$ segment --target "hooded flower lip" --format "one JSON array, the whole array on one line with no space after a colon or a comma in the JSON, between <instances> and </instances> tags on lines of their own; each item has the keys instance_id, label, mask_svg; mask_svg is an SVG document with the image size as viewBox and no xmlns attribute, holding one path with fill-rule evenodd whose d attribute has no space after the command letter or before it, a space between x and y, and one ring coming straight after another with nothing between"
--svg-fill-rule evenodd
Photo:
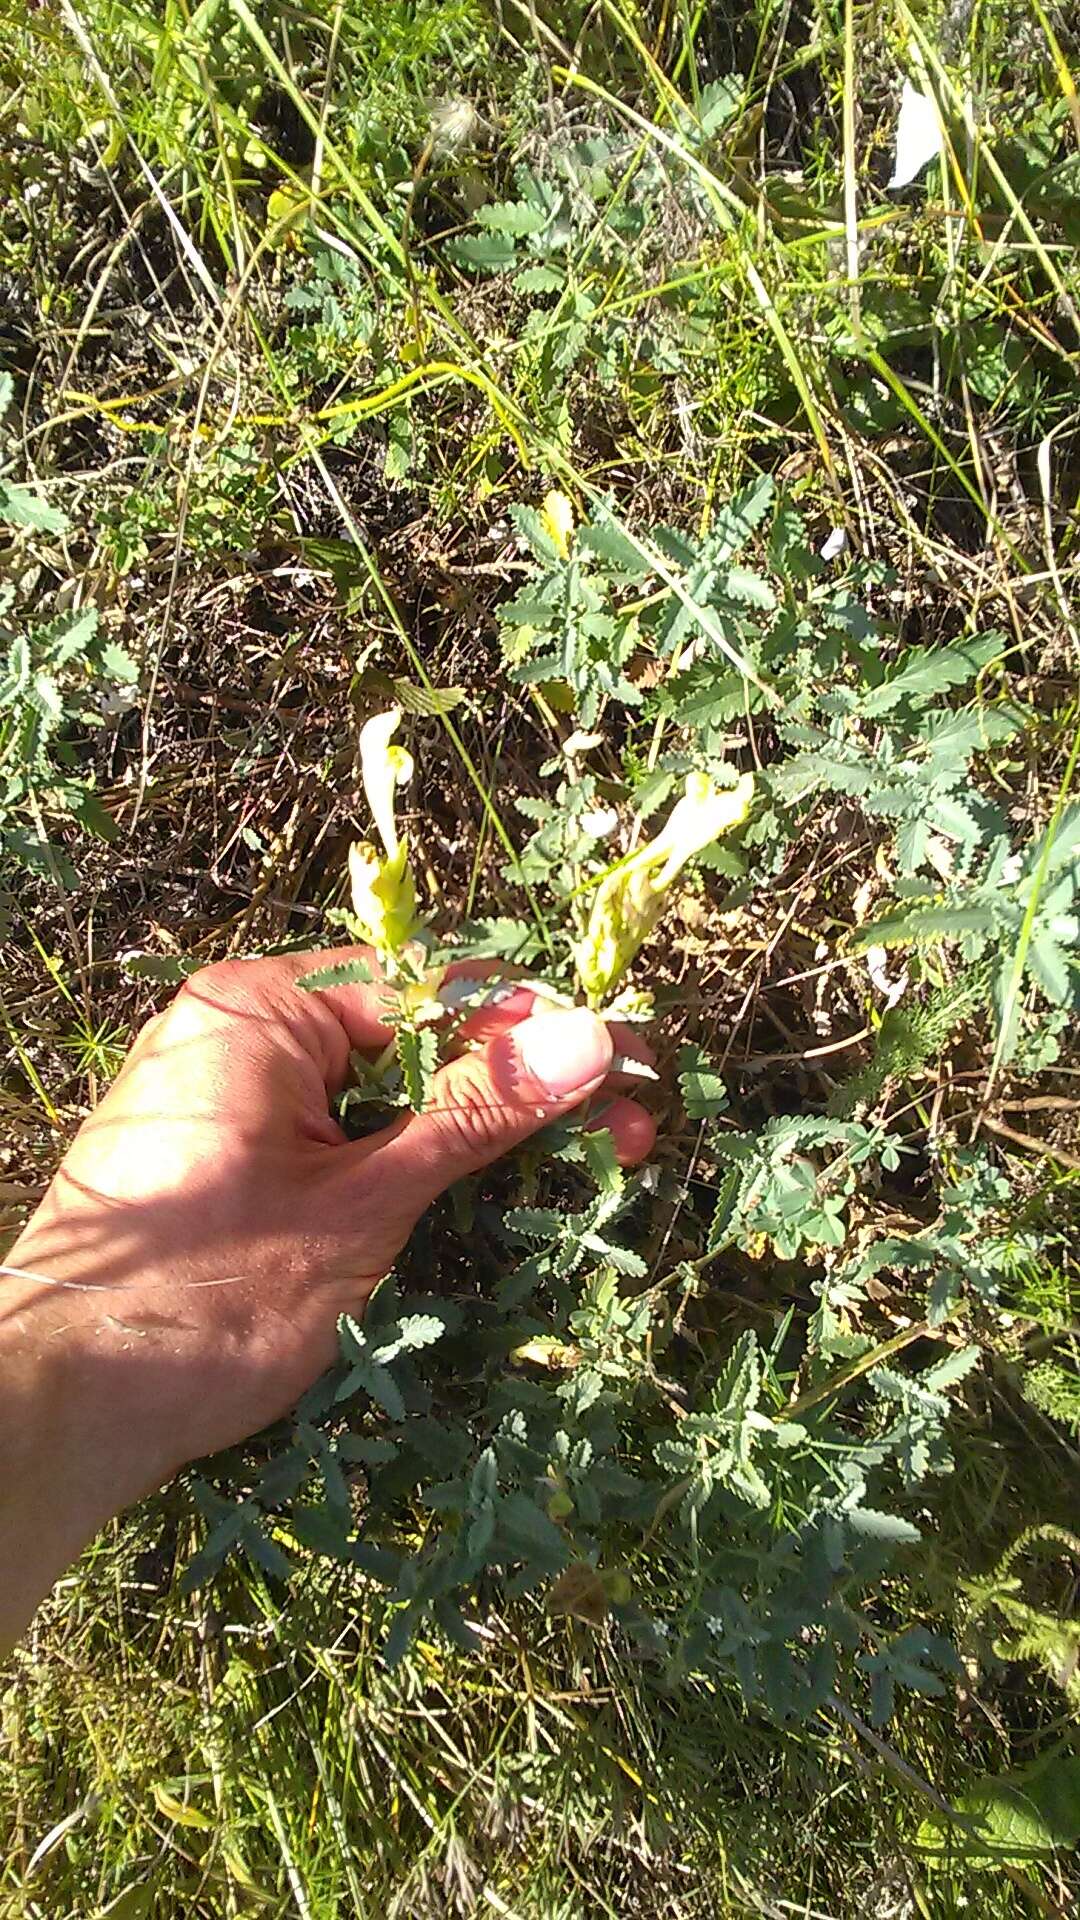
<instances>
[{"instance_id":1,"label":"hooded flower lip","mask_svg":"<svg viewBox=\"0 0 1080 1920\"><path fill-rule=\"evenodd\" d=\"M653 884L658 890L667 887L690 858L745 819L753 796L754 784L752 774L742 774L733 789L718 789L707 774L694 771L687 778L683 796L676 804L664 828L634 859L639 860L647 854L651 866L663 851L664 864Z\"/></svg>"},{"instance_id":2,"label":"hooded flower lip","mask_svg":"<svg viewBox=\"0 0 1080 1920\"><path fill-rule=\"evenodd\" d=\"M553 543L560 558L568 561L575 525L575 517L573 505L569 498L559 490L552 490L545 497L541 507L540 518L546 533Z\"/></svg>"},{"instance_id":3,"label":"hooded flower lip","mask_svg":"<svg viewBox=\"0 0 1080 1920\"><path fill-rule=\"evenodd\" d=\"M742 775L733 789L718 789L708 775L698 772L689 774L683 794L659 834L607 875L596 890L587 931L574 950L578 972L591 1004L598 1005L622 975L661 916L665 894L687 861L745 818L753 796L753 775Z\"/></svg>"},{"instance_id":4,"label":"hooded flower lip","mask_svg":"<svg viewBox=\"0 0 1080 1920\"><path fill-rule=\"evenodd\" d=\"M389 860L396 856L400 843L395 816L395 792L398 785L408 784L415 766L412 757L403 747L392 744L393 736L400 724L402 713L398 706L373 716L362 727L359 738L362 780L370 809Z\"/></svg>"}]
</instances>

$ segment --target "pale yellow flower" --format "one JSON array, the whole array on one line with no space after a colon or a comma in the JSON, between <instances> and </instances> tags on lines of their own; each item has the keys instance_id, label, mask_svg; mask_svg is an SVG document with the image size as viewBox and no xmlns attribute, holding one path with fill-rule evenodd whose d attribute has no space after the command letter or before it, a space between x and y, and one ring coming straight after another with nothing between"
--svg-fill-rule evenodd
<instances>
[{"instance_id":1,"label":"pale yellow flower","mask_svg":"<svg viewBox=\"0 0 1080 1920\"><path fill-rule=\"evenodd\" d=\"M544 529L553 543L560 557L565 560L569 558L575 523L574 508L568 496L554 489L546 495L541 507L540 518Z\"/></svg>"},{"instance_id":2,"label":"pale yellow flower","mask_svg":"<svg viewBox=\"0 0 1080 1920\"><path fill-rule=\"evenodd\" d=\"M362 937L382 953L395 953L413 936L417 925L415 888L407 860L407 843L402 841L393 859L381 859L376 847L371 842L354 842L350 849L349 862L353 912L359 924Z\"/></svg>"},{"instance_id":3,"label":"pale yellow flower","mask_svg":"<svg viewBox=\"0 0 1080 1920\"><path fill-rule=\"evenodd\" d=\"M391 741L402 717L397 707L372 717L360 732L361 772L366 796L386 854L383 858L372 842L355 842L348 853L353 911L364 935L381 953L397 953L416 931L417 919L415 886L408 862L408 844L398 834L395 813L396 787L412 778L413 757Z\"/></svg>"},{"instance_id":4,"label":"pale yellow flower","mask_svg":"<svg viewBox=\"0 0 1080 1920\"><path fill-rule=\"evenodd\" d=\"M742 775L733 789L719 789L705 773L689 774L683 794L660 833L607 875L596 890L586 933L574 949L577 971L591 1004L600 1005L629 965L661 916L665 894L688 860L746 817L753 795L753 776Z\"/></svg>"},{"instance_id":5,"label":"pale yellow flower","mask_svg":"<svg viewBox=\"0 0 1080 1920\"><path fill-rule=\"evenodd\" d=\"M387 854L391 859L397 852L399 843L395 815L395 795L397 786L407 784L413 775L414 763L407 750L391 743L402 717L401 708L392 708L370 718L361 729L359 740L362 780L370 809Z\"/></svg>"}]
</instances>

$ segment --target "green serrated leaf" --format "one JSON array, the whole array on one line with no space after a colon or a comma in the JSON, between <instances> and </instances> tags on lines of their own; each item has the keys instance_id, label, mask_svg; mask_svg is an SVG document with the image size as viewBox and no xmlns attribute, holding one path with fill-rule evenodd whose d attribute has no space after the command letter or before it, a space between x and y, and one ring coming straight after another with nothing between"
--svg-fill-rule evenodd
<instances>
[{"instance_id":1,"label":"green serrated leaf","mask_svg":"<svg viewBox=\"0 0 1080 1920\"><path fill-rule=\"evenodd\" d=\"M447 1331L447 1321L439 1315L418 1313L404 1316L393 1327L380 1334L377 1344L371 1343L371 1359L374 1364L386 1365L403 1352L416 1350L436 1343Z\"/></svg>"},{"instance_id":2,"label":"green serrated leaf","mask_svg":"<svg viewBox=\"0 0 1080 1920\"><path fill-rule=\"evenodd\" d=\"M979 1347L972 1345L950 1351L943 1359L920 1375L920 1384L931 1392L939 1393L947 1386L954 1384L965 1377L980 1361L983 1356Z\"/></svg>"},{"instance_id":3,"label":"green serrated leaf","mask_svg":"<svg viewBox=\"0 0 1080 1920\"><path fill-rule=\"evenodd\" d=\"M514 1208L508 1210L504 1216L504 1226L527 1239L546 1241L560 1236L564 1226L564 1216L550 1209Z\"/></svg>"},{"instance_id":4,"label":"green serrated leaf","mask_svg":"<svg viewBox=\"0 0 1080 1920\"><path fill-rule=\"evenodd\" d=\"M901 1516L861 1506L847 1513L846 1518L853 1531L862 1536L897 1546L917 1544L922 1537L919 1528Z\"/></svg>"},{"instance_id":5,"label":"green serrated leaf","mask_svg":"<svg viewBox=\"0 0 1080 1920\"><path fill-rule=\"evenodd\" d=\"M694 1043L688 1043L680 1048L678 1059L678 1079L685 1109L690 1119L711 1120L726 1110L729 1100L725 1083L712 1066L706 1053Z\"/></svg>"},{"instance_id":6,"label":"green serrated leaf","mask_svg":"<svg viewBox=\"0 0 1080 1920\"><path fill-rule=\"evenodd\" d=\"M510 519L536 558L549 565L560 561L558 550L539 513L533 508L521 502L513 502L510 507ZM545 617L550 617L551 609L549 605L545 610Z\"/></svg>"},{"instance_id":7,"label":"green serrated leaf","mask_svg":"<svg viewBox=\"0 0 1080 1920\"><path fill-rule=\"evenodd\" d=\"M516 1492L498 1501L497 1516L499 1538L504 1550L512 1557L538 1564L542 1572L560 1571L570 1556L567 1543L562 1533L527 1494Z\"/></svg>"},{"instance_id":8,"label":"green serrated leaf","mask_svg":"<svg viewBox=\"0 0 1080 1920\"><path fill-rule=\"evenodd\" d=\"M395 703L400 706L406 714L419 717L438 717L451 711L462 704L466 697L464 689L457 687L425 687L399 678L392 681L392 692Z\"/></svg>"},{"instance_id":9,"label":"green serrated leaf","mask_svg":"<svg viewBox=\"0 0 1080 1920\"><path fill-rule=\"evenodd\" d=\"M707 138L711 138L733 119L739 110L745 93L745 82L740 74L729 74L710 82L701 89L698 101L698 113L702 134Z\"/></svg>"},{"instance_id":10,"label":"green serrated leaf","mask_svg":"<svg viewBox=\"0 0 1080 1920\"><path fill-rule=\"evenodd\" d=\"M598 517L595 521L583 524L577 533L576 542L579 548L592 553L606 565L615 569L629 580L642 580L650 571L649 562L622 530L611 519Z\"/></svg>"},{"instance_id":11,"label":"green serrated leaf","mask_svg":"<svg viewBox=\"0 0 1080 1920\"><path fill-rule=\"evenodd\" d=\"M407 1098L414 1111L422 1112L430 1097L431 1080L437 1063L438 1053L438 1035L432 1027L416 1029L403 1027L398 1030L396 1048Z\"/></svg>"},{"instance_id":12,"label":"green serrated leaf","mask_svg":"<svg viewBox=\"0 0 1080 1920\"><path fill-rule=\"evenodd\" d=\"M525 294L539 294L562 291L566 284L566 274L559 269L547 264L537 264L525 267L514 276L513 285L516 290Z\"/></svg>"},{"instance_id":13,"label":"green serrated leaf","mask_svg":"<svg viewBox=\"0 0 1080 1920\"><path fill-rule=\"evenodd\" d=\"M991 933L994 927L994 916L990 906L917 908L888 914L859 928L852 939L852 947L859 952L867 945L892 945L962 936L971 933Z\"/></svg>"},{"instance_id":14,"label":"green serrated leaf","mask_svg":"<svg viewBox=\"0 0 1080 1920\"><path fill-rule=\"evenodd\" d=\"M133 685L138 681L139 675L138 665L124 647L114 641L107 641L98 653L99 665L103 672L120 684Z\"/></svg>"},{"instance_id":15,"label":"green serrated leaf","mask_svg":"<svg viewBox=\"0 0 1080 1920\"><path fill-rule=\"evenodd\" d=\"M868 718L878 718L905 702L920 704L970 680L986 665L1004 651L1007 644L1002 636L995 633L974 640L945 647L920 649L906 654L897 671L880 686L864 695L860 703L863 715Z\"/></svg>"},{"instance_id":16,"label":"green serrated leaf","mask_svg":"<svg viewBox=\"0 0 1080 1920\"><path fill-rule=\"evenodd\" d=\"M198 971L203 963L187 956L169 956L135 952L128 952L121 957L120 963L123 974L128 978L149 980L162 984L178 985Z\"/></svg>"},{"instance_id":17,"label":"green serrated leaf","mask_svg":"<svg viewBox=\"0 0 1080 1920\"><path fill-rule=\"evenodd\" d=\"M505 271L514 266L518 257L514 240L511 236L492 232L463 236L449 244L446 251L450 259L456 264L492 273Z\"/></svg>"},{"instance_id":18,"label":"green serrated leaf","mask_svg":"<svg viewBox=\"0 0 1080 1920\"><path fill-rule=\"evenodd\" d=\"M374 978L370 965L359 957L314 970L298 977L296 984L301 990L310 991L356 984L371 984Z\"/></svg>"},{"instance_id":19,"label":"green serrated leaf","mask_svg":"<svg viewBox=\"0 0 1080 1920\"><path fill-rule=\"evenodd\" d=\"M342 1436L337 1443L337 1450L340 1457L348 1462L371 1466L385 1465L397 1458L397 1447L394 1441L373 1436L348 1433Z\"/></svg>"},{"instance_id":20,"label":"green serrated leaf","mask_svg":"<svg viewBox=\"0 0 1080 1920\"><path fill-rule=\"evenodd\" d=\"M759 575L745 568L735 567L728 570L722 581L722 591L729 597L748 605L771 612L776 607L776 596L770 584Z\"/></svg>"},{"instance_id":21,"label":"green serrated leaf","mask_svg":"<svg viewBox=\"0 0 1080 1920\"><path fill-rule=\"evenodd\" d=\"M481 207L476 216L479 223L491 232L516 237L525 237L538 234L548 226L551 216L546 208L524 201L514 202L502 202Z\"/></svg>"},{"instance_id":22,"label":"green serrated leaf","mask_svg":"<svg viewBox=\"0 0 1080 1920\"><path fill-rule=\"evenodd\" d=\"M358 1386L385 1411L392 1420L397 1421L404 1419L406 1410L401 1390L393 1376L385 1366L368 1364L354 1369L354 1392ZM347 1397L342 1390L341 1398Z\"/></svg>"},{"instance_id":23,"label":"green serrated leaf","mask_svg":"<svg viewBox=\"0 0 1080 1920\"><path fill-rule=\"evenodd\" d=\"M601 1192L608 1194L621 1194L625 1186L625 1179L617 1158L611 1134L604 1128L595 1129L579 1134L585 1161Z\"/></svg>"},{"instance_id":24,"label":"green serrated leaf","mask_svg":"<svg viewBox=\"0 0 1080 1920\"><path fill-rule=\"evenodd\" d=\"M732 1169L721 1181L718 1189L705 1252L711 1255L730 1243L738 1230L738 1201L742 1183L738 1169Z\"/></svg>"}]
</instances>

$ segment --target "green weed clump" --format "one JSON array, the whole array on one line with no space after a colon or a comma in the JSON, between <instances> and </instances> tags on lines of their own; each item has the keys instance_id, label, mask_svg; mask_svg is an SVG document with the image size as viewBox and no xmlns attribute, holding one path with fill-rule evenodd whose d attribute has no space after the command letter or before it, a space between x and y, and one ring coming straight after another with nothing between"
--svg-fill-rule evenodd
<instances>
[{"instance_id":1,"label":"green weed clump","mask_svg":"<svg viewBox=\"0 0 1080 1920\"><path fill-rule=\"evenodd\" d=\"M0 268L11 293L0 339L0 907L7 939L4 1205L13 1230L155 997L209 958L361 940L379 951L395 1045L341 1097L348 1130L424 1101L439 1059L495 966L527 967L545 995L646 1025L658 1058L656 1159L628 1176L603 1132L564 1124L436 1209L290 1421L198 1469L101 1540L48 1604L4 1683L5 1912L167 1920L184 1913L638 1915L1066 1913L1075 1897L1077 1329L1073 1275L1080 958L1074 380L1080 330L1075 37L1061 10L1000 4L965 12L523 4L68 6L7 21ZM900 192L886 188L903 76L931 103L938 155Z\"/></svg>"}]
</instances>

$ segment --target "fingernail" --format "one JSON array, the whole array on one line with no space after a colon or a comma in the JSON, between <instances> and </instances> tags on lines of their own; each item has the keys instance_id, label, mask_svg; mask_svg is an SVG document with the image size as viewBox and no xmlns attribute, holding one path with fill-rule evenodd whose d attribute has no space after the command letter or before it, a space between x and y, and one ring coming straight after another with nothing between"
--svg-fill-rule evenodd
<instances>
[{"instance_id":1,"label":"fingernail","mask_svg":"<svg viewBox=\"0 0 1080 1920\"><path fill-rule=\"evenodd\" d=\"M514 1033L523 1067L553 1097L562 1097L601 1079L610 1067L613 1054L612 1041L604 1023L589 1009L576 1008L537 1014L522 1022Z\"/></svg>"}]
</instances>

